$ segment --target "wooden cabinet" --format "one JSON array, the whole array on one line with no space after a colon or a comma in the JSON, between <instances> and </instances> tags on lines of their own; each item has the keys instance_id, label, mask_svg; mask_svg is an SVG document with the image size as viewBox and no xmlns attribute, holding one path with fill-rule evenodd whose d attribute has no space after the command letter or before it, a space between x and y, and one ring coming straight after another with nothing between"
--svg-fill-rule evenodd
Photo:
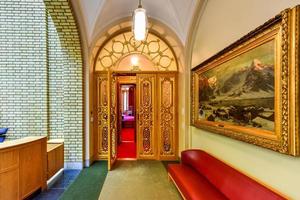
<instances>
[{"instance_id":1,"label":"wooden cabinet","mask_svg":"<svg viewBox=\"0 0 300 200\"><path fill-rule=\"evenodd\" d=\"M16 149L11 151L4 151L0 153L0 200L10 200L19 199L19 188L18 190L19 184L19 153Z\"/></svg>"},{"instance_id":2,"label":"wooden cabinet","mask_svg":"<svg viewBox=\"0 0 300 200\"><path fill-rule=\"evenodd\" d=\"M46 157L46 137L28 137L22 139L11 141L6 142L0 145L0 200L13 200L24 199L30 195L37 190L40 189L44 190L46 187L46 172L47 168Z\"/></svg>"},{"instance_id":3,"label":"wooden cabinet","mask_svg":"<svg viewBox=\"0 0 300 200\"><path fill-rule=\"evenodd\" d=\"M41 178L43 175L43 167L47 167L42 165L41 166L42 160L42 155L42 146L39 144L31 144L33 145L28 145L20 149L19 156L20 154L19 160L20 158L20 166L19 170L20 174L20 188L21 196L24 197L28 196L41 187Z\"/></svg>"},{"instance_id":4,"label":"wooden cabinet","mask_svg":"<svg viewBox=\"0 0 300 200\"><path fill-rule=\"evenodd\" d=\"M47 146L47 178L48 180L54 175L61 169L64 168L64 144L62 143L48 143Z\"/></svg>"}]
</instances>

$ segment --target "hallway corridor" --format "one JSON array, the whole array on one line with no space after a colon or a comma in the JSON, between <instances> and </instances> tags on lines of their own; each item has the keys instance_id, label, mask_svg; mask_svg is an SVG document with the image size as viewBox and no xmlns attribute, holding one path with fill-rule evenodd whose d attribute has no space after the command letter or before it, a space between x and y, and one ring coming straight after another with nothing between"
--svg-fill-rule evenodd
<instances>
[{"instance_id":1,"label":"hallway corridor","mask_svg":"<svg viewBox=\"0 0 300 200\"><path fill-rule=\"evenodd\" d=\"M156 161L118 161L116 165L114 170L108 172L107 176L100 194L99 200L116 200L114 199L123 200L159 200L163 199L174 200L179 200L181 199L180 195L173 184L168 181L167 172L162 162Z\"/></svg>"},{"instance_id":2,"label":"hallway corridor","mask_svg":"<svg viewBox=\"0 0 300 200\"><path fill-rule=\"evenodd\" d=\"M215 200L300 200L300 0L113 0L0 0L0 200Z\"/></svg>"},{"instance_id":3,"label":"hallway corridor","mask_svg":"<svg viewBox=\"0 0 300 200\"><path fill-rule=\"evenodd\" d=\"M116 156L120 159L136 159L136 146L135 137L134 128L122 128L121 136L121 140L117 150L118 155Z\"/></svg>"}]
</instances>

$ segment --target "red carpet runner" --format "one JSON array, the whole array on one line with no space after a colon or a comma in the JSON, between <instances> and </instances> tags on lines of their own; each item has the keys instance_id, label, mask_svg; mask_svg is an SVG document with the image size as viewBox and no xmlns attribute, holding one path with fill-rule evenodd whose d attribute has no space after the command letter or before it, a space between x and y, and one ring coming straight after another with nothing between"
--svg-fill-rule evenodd
<instances>
[{"instance_id":1,"label":"red carpet runner","mask_svg":"<svg viewBox=\"0 0 300 200\"><path fill-rule=\"evenodd\" d=\"M126 142L124 141L129 142L127 141L131 142L134 142L134 128L122 128L121 136L122 142Z\"/></svg>"},{"instance_id":2,"label":"red carpet runner","mask_svg":"<svg viewBox=\"0 0 300 200\"><path fill-rule=\"evenodd\" d=\"M123 128L121 134L121 142L119 146L118 144L118 151L117 149L118 157L119 158L136 158L136 144L134 140L134 128Z\"/></svg>"}]
</instances>

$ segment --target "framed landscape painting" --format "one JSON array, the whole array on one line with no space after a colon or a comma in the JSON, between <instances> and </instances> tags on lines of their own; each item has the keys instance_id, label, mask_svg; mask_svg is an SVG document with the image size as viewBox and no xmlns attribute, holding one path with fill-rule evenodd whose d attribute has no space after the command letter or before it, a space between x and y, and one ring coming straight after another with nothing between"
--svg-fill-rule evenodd
<instances>
[{"instance_id":1,"label":"framed landscape painting","mask_svg":"<svg viewBox=\"0 0 300 200\"><path fill-rule=\"evenodd\" d=\"M192 70L192 124L197 127L277 151L295 156L299 155L299 37L299 6L292 9L287 9L283 11L278 15L217 54L202 63Z\"/></svg>"}]
</instances>

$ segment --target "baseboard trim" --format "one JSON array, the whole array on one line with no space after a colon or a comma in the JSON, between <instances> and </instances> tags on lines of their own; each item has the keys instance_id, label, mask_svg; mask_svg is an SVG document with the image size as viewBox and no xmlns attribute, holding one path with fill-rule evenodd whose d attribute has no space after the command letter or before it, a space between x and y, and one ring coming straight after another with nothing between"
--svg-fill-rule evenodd
<instances>
[{"instance_id":1,"label":"baseboard trim","mask_svg":"<svg viewBox=\"0 0 300 200\"><path fill-rule=\"evenodd\" d=\"M90 167L93 162L93 160L89 159L88 159L84 161L84 167Z\"/></svg>"},{"instance_id":2,"label":"baseboard trim","mask_svg":"<svg viewBox=\"0 0 300 200\"><path fill-rule=\"evenodd\" d=\"M82 162L65 162L64 166L66 170L67 169L83 169L84 163Z\"/></svg>"},{"instance_id":3,"label":"baseboard trim","mask_svg":"<svg viewBox=\"0 0 300 200\"><path fill-rule=\"evenodd\" d=\"M50 188L57 180L58 179L62 176L64 169L63 168L61 169L47 181L47 187Z\"/></svg>"}]
</instances>

